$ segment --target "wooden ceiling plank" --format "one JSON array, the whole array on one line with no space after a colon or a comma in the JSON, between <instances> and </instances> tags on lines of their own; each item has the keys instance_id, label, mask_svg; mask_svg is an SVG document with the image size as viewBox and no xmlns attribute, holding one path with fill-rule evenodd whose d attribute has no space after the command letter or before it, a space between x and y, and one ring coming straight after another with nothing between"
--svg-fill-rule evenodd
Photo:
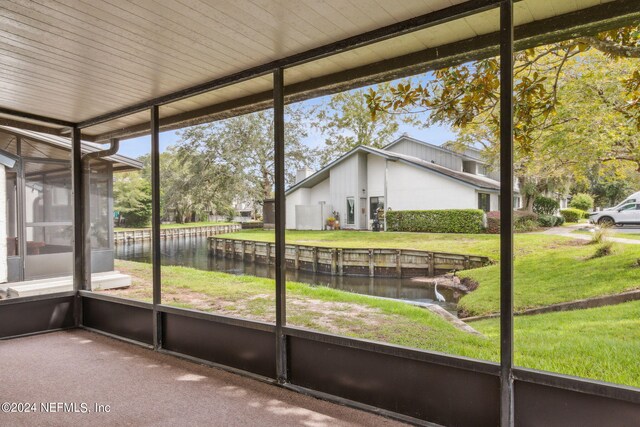
<instances>
[{"instance_id":1,"label":"wooden ceiling plank","mask_svg":"<svg viewBox=\"0 0 640 427\"><path fill-rule=\"evenodd\" d=\"M93 33L106 44L111 45L115 44L121 46L133 54L150 63L158 62L159 58L157 54L151 53L153 49L158 47L157 40L151 40L141 37L125 28L114 25L95 16L87 10L80 10L76 7L72 7L59 1L56 4L56 8L52 7L51 1L45 0L30 0L26 3L33 8L55 20L64 23L65 28L70 27L75 27L84 32ZM162 59L163 63L170 62L174 71L179 71L189 75L201 75L210 71L211 64L191 55L186 55L183 50L177 50L171 55L164 55ZM10 0L14 2L25 2L28 0Z\"/></svg>"}]
</instances>

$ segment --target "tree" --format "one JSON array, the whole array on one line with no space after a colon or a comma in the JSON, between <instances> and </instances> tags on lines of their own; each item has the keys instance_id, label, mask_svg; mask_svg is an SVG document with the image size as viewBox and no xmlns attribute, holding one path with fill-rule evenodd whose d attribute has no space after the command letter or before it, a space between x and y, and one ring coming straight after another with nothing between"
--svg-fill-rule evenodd
<instances>
[{"instance_id":1,"label":"tree","mask_svg":"<svg viewBox=\"0 0 640 427\"><path fill-rule=\"evenodd\" d=\"M180 162L177 168L188 168L194 176L189 186L198 188L200 200L213 203L213 196L219 197L227 203L251 200L258 204L273 196L274 177L274 143L273 112L269 110L235 117L218 122L191 127L181 132L181 138L176 147ZM302 107L287 107L286 112L285 139L285 177L287 185L293 185L297 169L304 167L311 167L315 166L316 153L302 143L307 134L308 111Z\"/></svg>"},{"instance_id":2,"label":"tree","mask_svg":"<svg viewBox=\"0 0 640 427\"><path fill-rule=\"evenodd\" d=\"M328 103L319 108L314 121L313 126L324 135L324 146L321 151L320 162L323 166L359 145L364 145L376 148L382 148L393 140L400 127L400 123L416 123L416 117L410 114L401 116L389 114L372 117L367 106L364 89L353 90L353 91L337 93L331 97ZM378 90L385 91L389 89L389 83L378 85Z\"/></svg>"},{"instance_id":3,"label":"tree","mask_svg":"<svg viewBox=\"0 0 640 427\"><path fill-rule=\"evenodd\" d=\"M610 64L617 60L640 57L640 40L637 27L627 27L590 37L584 37L530 49L516 53L514 69L514 146L515 158L514 171L525 197L525 208L531 209L535 195L543 189L566 187L573 178L565 173L567 165L575 162L576 157L571 158L568 153L581 155L578 159L585 159L587 151L592 154L598 150L571 150L571 144L565 144L560 135L569 136L569 124L582 124L591 114L575 115L570 102L561 103L561 95L567 67L584 68L585 58L601 56ZM439 123L449 124L461 132L457 142L460 146L482 144L486 158L496 166L499 149L499 59L489 58L436 71L433 80L414 86L409 83L401 83L384 92L371 90L366 96L372 117L392 113L415 113L419 111L430 111L428 124ZM632 72L633 66L626 69L626 76L617 81L619 98L626 98L624 102L612 101L607 107L609 111L616 111L628 120L640 116L632 107L640 104L629 101L640 97L640 72ZM629 149L621 142L621 150L604 149L595 159L599 161L629 161ZM620 141L628 141L630 135L621 135ZM583 74L577 74L575 80L584 80ZM613 146L602 141L600 148ZM564 105L564 114L559 114L558 109ZM596 90L588 96L600 96ZM589 106L588 102L581 100L582 106ZM590 133L584 132L582 138ZM574 130L573 135L580 134Z\"/></svg>"},{"instance_id":4,"label":"tree","mask_svg":"<svg viewBox=\"0 0 640 427\"><path fill-rule=\"evenodd\" d=\"M151 218L152 205L151 196L151 188L150 181L144 178L140 171L114 173L113 195L114 199L114 211L119 212L120 218L124 218L126 227L144 227L148 225Z\"/></svg>"},{"instance_id":5,"label":"tree","mask_svg":"<svg viewBox=\"0 0 640 427\"><path fill-rule=\"evenodd\" d=\"M180 143L167 149L160 157L161 195L164 216L170 216L178 223L197 221L199 217L207 218L209 213L220 213L227 214L232 210L233 200L236 190L240 185L241 178L235 174L233 166L220 158L216 140L210 141L195 139L189 144Z\"/></svg>"},{"instance_id":6,"label":"tree","mask_svg":"<svg viewBox=\"0 0 640 427\"><path fill-rule=\"evenodd\" d=\"M583 193L579 193L574 195L569 205L569 207L585 211L589 211L593 208L594 202L593 198L588 194Z\"/></svg>"}]
</instances>

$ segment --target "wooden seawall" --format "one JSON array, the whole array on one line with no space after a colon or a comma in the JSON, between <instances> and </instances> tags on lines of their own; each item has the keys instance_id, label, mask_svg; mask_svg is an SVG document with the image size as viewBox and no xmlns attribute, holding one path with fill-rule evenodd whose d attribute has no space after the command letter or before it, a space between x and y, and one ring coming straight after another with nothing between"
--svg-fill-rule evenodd
<instances>
[{"instance_id":1,"label":"wooden seawall","mask_svg":"<svg viewBox=\"0 0 640 427\"><path fill-rule=\"evenodd\" d=\"M160 236L161 239L191 236L204 236L208 237L220 234L232 233L241 230L241 224L230 224L226 225L214 225L208 226L186 227L160 229ZM121 243L134 243L138 241L151 240L151 229L139 229L135 230L114 231L114 240L116 244Z\"/></svg>"},{"instance_id":2,"label":"wooden seawall","mask_svg":"<svg viewBox=\"0 0 640 427\"><path fill-rule=\"evenodd\" d=\"M433 276L456 270L462 270L481 267L490 263L489 257L434 252L404 249L362 249L318 247L302 245L286 245L285 256L287 267L293 269L341 276L350 275L377 277L397 277ZM265 264L275 263L275 243L209 237L209 250L211 256L231 258Z\"/></svg>"}]
</instances>

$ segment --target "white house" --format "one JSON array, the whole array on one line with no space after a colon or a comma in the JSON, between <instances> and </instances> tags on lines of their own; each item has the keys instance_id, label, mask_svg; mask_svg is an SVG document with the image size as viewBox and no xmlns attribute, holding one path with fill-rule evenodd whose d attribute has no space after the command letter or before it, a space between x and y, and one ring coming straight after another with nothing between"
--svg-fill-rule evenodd
<instances>
[{"instance_id":1,"label":"white house","mask_svg":"<svg viewBox=\"0 0 640 427\"><path fill-rule=\"evenodd\" d=\"M377 208L397 210L463 209L478 208L487 211L499 209L499 173L488 170L478 151L473 149L460 153L403 135L398 139L381 149L364 146L358 146L314 174L299 174L296 183L286 191L286 225L289 229L312 230L322 230L327 219L334 212L338 212L341 228L370 230ZM520 207L520 197L514 197L514 207Z\"/></svg>"}]
</instances>

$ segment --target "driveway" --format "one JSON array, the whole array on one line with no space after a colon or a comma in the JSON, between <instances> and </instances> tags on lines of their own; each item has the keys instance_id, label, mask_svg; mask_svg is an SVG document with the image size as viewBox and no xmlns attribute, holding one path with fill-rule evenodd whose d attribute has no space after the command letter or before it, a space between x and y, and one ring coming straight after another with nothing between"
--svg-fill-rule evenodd
<instances>
[{"instance_id":1,"label":"driveway","mask_svg":"<svg viewBox=\"0 0 640 427\"><path fill-rule=\"evenodd\" d=\"M538 232L534 234L555 235L569 237L580 240L591 240L591 236L587 234L572 233L573 231L580 230L586 230L584 231L592 230L595 226L591 224L582 223L563 227L556 227L550 228L542 232ZM627 226L623 227L615 227L611 229L611 232L617 234L640 234L640 227L634 227ZM640 239L633 239L617 237L607 237L607 240L620 243L631 244L640 244Z\"/></svg>"}]
</instances>

